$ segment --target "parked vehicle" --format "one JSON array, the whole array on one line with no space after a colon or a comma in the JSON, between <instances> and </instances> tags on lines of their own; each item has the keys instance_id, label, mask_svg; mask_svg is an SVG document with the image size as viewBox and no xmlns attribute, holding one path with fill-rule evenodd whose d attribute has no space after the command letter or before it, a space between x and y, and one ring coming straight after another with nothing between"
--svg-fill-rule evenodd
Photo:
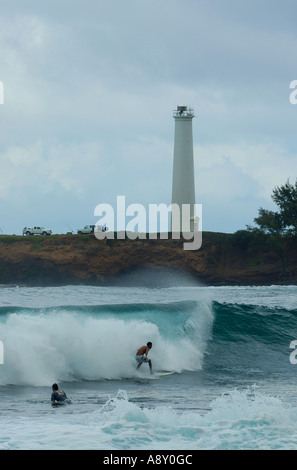
<instances>
[{"instance_id":1,"label":"parked vehicle","mask_svg":"<svg viewBox=\"0 0 297 470\"><path fill-rule=\"evenodd\" d=\"M85 225L85 227L83 228L77 229L77 233L80 234L89 234L94 233L95 225Z\"/></svg>"},{"instance_id":2,"label":"parked vehicle","mask_svg":"<svg viewBox=\"0 0 297 470\"><path fill-rule=\"evenodd\" d=\"M77 229L77 233L80 234L89 234L94 233L95 227L95 225L87 225L83 228ZM104 226L98 225L96 225L96 230L99 231L105 232L108 229Z\"/></svg>"},{"instance_id":3,"label":"parked vehicle","mask_svg":"<svg viewBox=\"0 0 297 470\"><path fill-rule=\"evenodd\" d=\"M49 229L39 226L34 226L33 228L25 227L23 230L23 235L51 235L52 233L53 232Z\"/></svg>"}]
</instances>

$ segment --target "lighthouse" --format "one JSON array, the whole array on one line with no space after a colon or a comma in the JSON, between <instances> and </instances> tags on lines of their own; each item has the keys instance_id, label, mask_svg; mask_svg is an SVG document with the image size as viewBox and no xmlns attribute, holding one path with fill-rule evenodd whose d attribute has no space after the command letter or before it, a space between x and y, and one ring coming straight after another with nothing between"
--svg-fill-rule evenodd
<instances>
[{"instance_id":1,"label":"lighthouse","mask_svg":"<svg viewBox=\"0 0 297 470\"><path fill-rule=\"evenodd\" d=\"M175 120L174 145L173 170L172 189L172 208L176 207L177 210L172 209L172 219L171 228L172 232L194 232L196 227L195 214L195 189L194 166L193 146L192 121L194 114L193 109L186 106L177 106L177 109L173 111L173 116Z\"/></svg>"}]
</instances>

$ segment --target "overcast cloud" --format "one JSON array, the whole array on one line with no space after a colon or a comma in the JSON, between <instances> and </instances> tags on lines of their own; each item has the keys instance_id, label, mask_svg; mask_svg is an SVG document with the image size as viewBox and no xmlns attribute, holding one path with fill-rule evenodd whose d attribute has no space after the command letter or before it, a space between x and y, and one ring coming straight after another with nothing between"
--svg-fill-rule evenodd
<instances>
[{"instance_id":1,"label":"overcast cloud","mask_svg":"<svg viewBox=\"0 0 297 470\"><path fill-rule=\"evenodd\" d=\"M45 225L57 233L64 233L95 221L94 210L97 204L106 203L115 205L117 195L125 195L127 203L142 203L147 209L149 203L171 203L171 193L174 128L173 110L181 103L194 107L193 133L195 158L196 202L203 204L203 230L229 232L244 228L257 216L259 207L272 208L271 194L274 187L297 178L297 149L296 138L297 106L290 104L290 81L297 79L296 61L297 41L296 23L297 5L295 0L142 0L25 0L1 1L0 26L0 80L4 85L4 104L0 106L0 228L2 232L20 234L24 226Z\"/></svg>"}]
</instances>

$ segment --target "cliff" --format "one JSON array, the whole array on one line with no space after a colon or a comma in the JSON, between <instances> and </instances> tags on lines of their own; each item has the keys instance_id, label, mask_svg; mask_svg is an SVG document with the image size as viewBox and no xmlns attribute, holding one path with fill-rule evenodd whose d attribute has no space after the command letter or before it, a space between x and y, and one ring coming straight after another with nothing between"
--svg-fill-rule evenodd
<instances>
[{"instance_id":1,"label":"cliff","mask_svg":"<svg viewBox=\"0 0 297 470\"><path fill-rule=\"evenodd\" d=\"M0 236L0 284L19 284L39 286L48 285L82 284L105 285L128 285L161 286L188 283L212 285L263 285L287 283L297 283L297 241L287 240L285 250L285 272L280 259L273 249L268 250L260 247L252 250L234 242L233 234L203 232L202 248L196 251L184 251L183 240L147 240L98 240L92 235L54 235L49 237L35 236L24 237L20 236Z\"/></svg>"}]
</instances>

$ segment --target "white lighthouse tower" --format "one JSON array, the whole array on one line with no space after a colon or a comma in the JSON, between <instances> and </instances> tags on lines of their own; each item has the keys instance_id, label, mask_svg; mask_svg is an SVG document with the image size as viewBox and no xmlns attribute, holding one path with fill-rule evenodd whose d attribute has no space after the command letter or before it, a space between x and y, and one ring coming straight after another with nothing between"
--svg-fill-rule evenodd
<instances>
[{"instance_id":1,"label":"white lighthouse tower","mask_svg":"<svg viewBox=\"0 0 297 470\"><path fill-rule=\"evenodd\" d=\"M172 208L174 204L179 207L179 211L172 210L172 232L193 232L195 229L195 189L194 168L193 147L192 124L192 120L194 116L194 110L185 106L177 106L177 110L174 110L173 115L175 122L174 149L173 170L172 193Z\"/></svg>"}]
</instances>

